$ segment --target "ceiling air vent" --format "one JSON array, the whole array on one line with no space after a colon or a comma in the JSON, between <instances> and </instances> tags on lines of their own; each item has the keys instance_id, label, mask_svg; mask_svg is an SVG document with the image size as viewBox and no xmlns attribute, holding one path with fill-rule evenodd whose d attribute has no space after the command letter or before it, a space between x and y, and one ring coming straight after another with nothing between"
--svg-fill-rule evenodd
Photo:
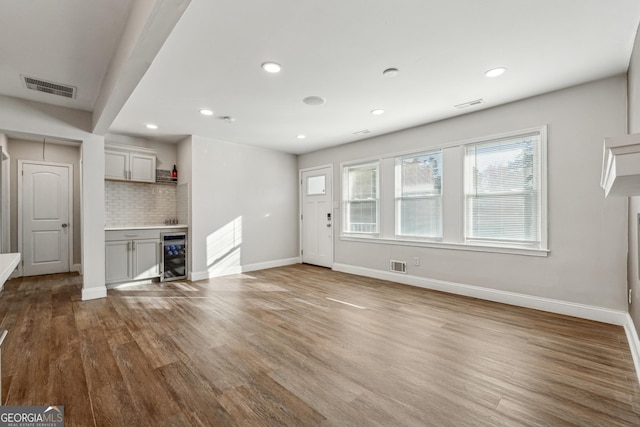
<instances>
[{"instance_id":1,"label":"ceiling air vent","mask_svg":"<svg viewBox=\"0 0 640 427\"><path fill-rule=\"evenodd\" d=\"M482 99L479 99L472 101L456 105L455 104L455 108L459 109L463 109L474 106L479 105L484 103L484 100Z\"/></svg>"},{"instance_id":2,"label":"ceiling air vent","mask_svg":"<svg viewBox=\"0 0 640 427\"><path fill-rule=\"evenodd\" d=\"M76 92L76 87L45 81L43 80L25 76L22 76L25 84L26 88L37 91L47 93L64 97L69 98L75 98Z\"/></svg>"},{"instance_id":3,"label":"ceiling air vent","mask_svg":"<svg viewBox=\"0 0 640 427\"><path fill-rule=\"evenodd\" d=\"M365 129L355 132L352 133L355 135L365 135L370 133L371 132L367 129Z\"/></svg>"}]
</instances>

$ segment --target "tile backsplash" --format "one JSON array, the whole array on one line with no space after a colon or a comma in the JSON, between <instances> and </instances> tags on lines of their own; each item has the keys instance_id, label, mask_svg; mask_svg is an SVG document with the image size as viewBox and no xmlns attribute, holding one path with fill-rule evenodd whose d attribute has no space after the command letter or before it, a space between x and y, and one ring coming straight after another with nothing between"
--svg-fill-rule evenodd
<instances>
[{"instance_id":1,"label":"tile backsplash","mask_svg":"<svg viewBox=\"0 0 640 427\"><path fill-rule=\"evenodd\" d=\"M105 181L105 227L164 225L166 219L177 218L176 185L163 185L110 181Z\"/></svg>"}]
</instances>

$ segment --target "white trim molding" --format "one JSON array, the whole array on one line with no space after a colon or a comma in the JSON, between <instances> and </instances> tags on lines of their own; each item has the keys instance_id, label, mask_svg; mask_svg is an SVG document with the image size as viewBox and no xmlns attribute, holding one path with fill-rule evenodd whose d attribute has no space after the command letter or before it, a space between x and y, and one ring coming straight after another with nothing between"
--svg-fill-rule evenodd
<instances>
[{"instance_id":1,"label":"white trim molding","mask_svg":"<svg viewBox=\"0 0 640 427\"><path fill-rule=\"evenodd\" d=\"M476 286L427 278L372 269L344 264L335 263L333 269L337 271L389 281L434 290L522 307L529 308L586 319L622 326L626 326L628 313L616 310L553 299L533 296L512 292L492 289Z\"/></svg>"},{"instance_id":2,"label":"white trim molding","mask_svg":"<svg viewBox=\"0 0 640 427\"><path fill-rule=\"evenodd\" d=\"M272 268L281 267L294 264L299 264L301 261L300 257L295 257L291 258L277 260L258 263L250 264L242 266L242 272L248 272L267 269Z\"/></svg>"},{"instance_id":3,"label":"white trim molding","mask_svg":"<svg viewBox=\"0 0 640 427\"><path fill-rule=\"evenodd\" d=\"M627 312L626 317L626 321L624 327L627 338L632 356L637 377L640 383L640 342L637 331L632 318Z\"/></svg>"},{"instance_id":4,"label":"white trim molding","mask_svg":"<svg viewBox=\"0 0 640 427\"><path fill-rule=\"evenodd\" d=\"M189 273L189 281L196 281L236 274L240 274L248 272L284 266L301 263L301 257L292 257L294 258L289 258L277 260L267 261L259 263L248 264L240 266L229 266L218 268L213 268L207 271L193 272Z\"/></svg>"},{"instance_id":5,"label":"white trim molding","mask_svg":"<svg viewBox=\"0 0 640 427\"><path fill-rule=\"evenodd\" d=\"M84 288L82 290L82 300L84 301L103 298L107 298L107 290L106 286L96 286L98 287Z\"/></svg>"}]
</instances>

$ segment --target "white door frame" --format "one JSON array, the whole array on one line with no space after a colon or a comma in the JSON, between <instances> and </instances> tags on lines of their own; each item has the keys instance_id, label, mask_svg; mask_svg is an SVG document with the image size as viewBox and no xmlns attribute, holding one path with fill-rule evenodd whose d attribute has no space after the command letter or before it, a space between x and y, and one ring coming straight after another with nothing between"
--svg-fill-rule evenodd
<instances>
[{"instance_id":1,"label":"white door frame","mask_svg":"<svg viewBox=\"0 0 640 427\"><path fill-rule=\"evenodd\" d=\"M45 166L50 166L67 167L69 170L69 182L68 187L69 196L68 200L69 206L69 219L68 234L69 238L68 251L69 249L68 270L70 271L73 264L73 242L74 238L73 203L73 184L74 180L73 169L73 164L17 159L18 188L17 190L18 201L17 226L18 252L23 254L23 164L31 164ZM18 266L17 274L18 278L23 276L23 269L24 257Z\"/></svg>"},{"instance_id":2,"label":"white door frame","mask_svg":"<svg viewBox=\"0 0 640 427\"><path fill-rule=\"evenodd\" d=\"M303 247L303 225L302 221L304 191L303 178L303 173L321 169L329 168L332 179L331 180L331 194L332 198L331 203L332 215L331 240L332 249L331 258L331 265L333 266L335 258L335 228L336 218L333 206L335 202L334 200L334 177L333 164L326 164L324 165L301 169L299 171L299 213L298 217L299 223L299 258L301 264L303 256L301 252Z\"/></svg>"}]
</instances>

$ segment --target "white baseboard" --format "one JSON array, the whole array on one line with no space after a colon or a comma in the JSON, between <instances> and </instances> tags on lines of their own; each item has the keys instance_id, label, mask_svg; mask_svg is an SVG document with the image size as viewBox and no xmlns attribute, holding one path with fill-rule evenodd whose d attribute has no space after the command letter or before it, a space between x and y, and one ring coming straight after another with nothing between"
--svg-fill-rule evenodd
<instances>
[{"instance_id":1,"label":"white baseboard","mask_svg":"<svg viewBox=\"0 0 640 427\"><path fill-rule=\"evenodd\" d=\"M637 331L634 324L632 317L627 312L626 318L626 322L624 325L624 327L627 338L632 356L638 381L640 381L640 342Z\"/></svg>"},{"instance_id":2,"label":"white baseboard","mask_svg":"<svg viewBox=\"0 0 640 427\"><path fill-rule=\"evenodd\" d=\"M337 271L374 278L460 295L545 311L622 326L626 326L628 313L621 311L541 297L534 296L464 284L378 270L343 264L334 264L333 269Z\"/></svg>"},{"instance_id":3,"label":"white baseboard","mask_svg":"<svg viewBox=\"0 0 640 427\"><path fill-rule=\"evenodd\" d=\"M81 264L77 263L79 264L73 264L71 267L70 271L73 272L77 272L81 275L82 275L82 271Z\"/></svg>"},{"instance_id":4,"label":"white baseboard","mask_svg":"<svg viewBox=\"0 0 640 427\"><path fill-rule=\"evenodd\" d=\"M244 273L254 271L300 263L300 257L291 258L269 261L239 266L227 266L209 269L208 271L192 272L189 275L189 280L193 281L204 280L212 278Z\"/></svg>"},{"instance_id":5,"label":"white baseboard","mask_svg":"<svg viewBox=\"0 0 640 427\"><path fill-rule=\"evenodd\" d=\"M106 286L95 286L97 287L85 288L82 289L82 299L83 301L95 299L103 298L107 297L107 290Z\"/></svg>"},{"instance_id":6,"label":"white baseboard","mask_svg":"<svg viewBox=\"0 0 640 427\"><path fill-rule=\"evenodd\" d=\"M301 263L300 257L295 257L293 258L284 259L278 260L270 261L245 265L242 266L242 272L247 272L279 267L295 264Z\"/></svg>"}]
</instances>

